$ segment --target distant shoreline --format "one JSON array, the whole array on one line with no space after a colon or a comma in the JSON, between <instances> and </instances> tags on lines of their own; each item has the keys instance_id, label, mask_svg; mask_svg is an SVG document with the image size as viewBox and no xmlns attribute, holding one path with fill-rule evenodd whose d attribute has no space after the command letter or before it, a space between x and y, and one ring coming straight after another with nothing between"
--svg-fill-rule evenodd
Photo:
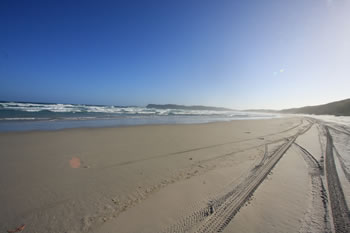
<instances>
[{"instance_id":1,"label":"distant shoreline","mask_svg":"<svg viewBox=\"0 0 350 233\"><path fill-rule=\"evenodd\" d=\"M145 107L147 108L160 109L173 109L192 110L200 110L219 111L237 111L232 109L221 107L204 106L198 105L191 106L172 104L149 104Z\"/></svg>"}]
</instances>

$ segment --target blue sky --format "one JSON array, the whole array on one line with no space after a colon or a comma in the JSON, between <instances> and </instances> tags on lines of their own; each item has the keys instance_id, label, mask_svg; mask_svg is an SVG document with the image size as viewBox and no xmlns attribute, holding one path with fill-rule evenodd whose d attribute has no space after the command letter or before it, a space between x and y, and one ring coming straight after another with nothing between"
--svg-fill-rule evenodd
<instances>
[{"instance_id":1,"label":"blue sky","mask_svg":"<svg viewBox=\"0 0 350 233\"><path fill-rule=\"evenodd\" d=\"M144 0L106 1L24 1L2 0L0 6L0 100L126 105L145 105L149 103L166 103L214 105L243 109L248 108L272 108L276 109L318 104L349 98L350 74L350 0L293 0L191 1L148 1Z\"/></svg>"}]
</instances>

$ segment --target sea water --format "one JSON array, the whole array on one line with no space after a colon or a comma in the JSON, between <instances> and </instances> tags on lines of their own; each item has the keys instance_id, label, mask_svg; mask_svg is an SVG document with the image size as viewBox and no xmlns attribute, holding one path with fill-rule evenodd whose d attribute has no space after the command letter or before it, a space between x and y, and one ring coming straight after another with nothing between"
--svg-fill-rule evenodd
<instances>
[{"instance_id":1,"label":"sea water","mask_svg":"<svg viewBox=\"0 0 350 233\"><path fill-rule=\"evenodd\" d=\"M280 117L280 114L259 113L236 111L220 111L198 110L168 109L160 109L132 106L118 106L96 105L70 104L43 103L15 102L0 102L0 131L17 131L40 130L55 130L67 128L104 127L112 127L136 125L161 124L180 124L203 123L247 119L264 119Z\"/></svg>"}]
</instances>

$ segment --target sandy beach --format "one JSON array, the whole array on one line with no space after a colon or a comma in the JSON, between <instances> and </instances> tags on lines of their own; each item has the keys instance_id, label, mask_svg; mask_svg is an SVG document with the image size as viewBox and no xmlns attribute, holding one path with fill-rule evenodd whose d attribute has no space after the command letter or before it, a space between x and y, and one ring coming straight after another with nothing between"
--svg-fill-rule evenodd
<instances>
[{"instance_id":1,"label":"sandy beach","mask_svg":"<svg viewBox=\"0 0 350 233\"><path fill-rule=\"evenodd\" d=\"M0 233L306 233L350 233L350 13L350 0L296 1L102 1L25 1L3 0L0 5L0 26L2 33L0 51Z\"/></svg>"},{"instance_id":2,"label":"sandy beach","mask_svg":"<svg viewBox=\"0 0 350 233\"><path fill-rule=\"evenodd\" d=\"M13 230L25 224L22 232L51 233L95 232L100 233L123 232L290 232L348 232L350 225L348 205L350 175L350 153L347 145L350 137L349 128L305 117L283 117L275 119L255 120L241 120L201 124L133 126L128 127L67 129L54 131L12 132L0 133L1 162L0 167L0 232Z\"/></svg>"}]
</instances>

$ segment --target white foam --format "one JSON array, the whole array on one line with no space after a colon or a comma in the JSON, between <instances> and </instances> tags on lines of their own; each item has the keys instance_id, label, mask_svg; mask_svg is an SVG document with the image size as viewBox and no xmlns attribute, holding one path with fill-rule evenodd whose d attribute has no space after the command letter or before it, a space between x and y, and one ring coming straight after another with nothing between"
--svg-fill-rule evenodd
<instances>
[{"instance_id":1,"label":"white foam","mask_svg":"<svg viewBox=\"0 0 350 233\"><path fill-rule=\"evenodd\" d=\"M26 118L0 118L0 120L10 121L14 121L27 120L36 120L36 118L30 117Z\"/></svg>"}]
</instances>

